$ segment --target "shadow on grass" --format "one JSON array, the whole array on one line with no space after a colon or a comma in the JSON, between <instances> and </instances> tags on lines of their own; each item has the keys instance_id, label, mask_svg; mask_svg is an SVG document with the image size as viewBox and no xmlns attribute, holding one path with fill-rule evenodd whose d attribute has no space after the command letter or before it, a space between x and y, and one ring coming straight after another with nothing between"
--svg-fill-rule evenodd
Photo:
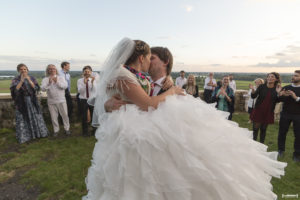
<instances>
[{"instance_id":1,"label":"shadow on grass","mask_svg":"<svg viewBox=\"0 0 300 200\"><path fill-rule=\"evenodd\" d=\"M8 195L10 199L79 199L86 194L85 179L92 155L93 148L96 141L94 137L82 137L79 133L77 126L71 128L72 132L71 136L64 136L63 134L56 138L51 137L40 139L21 145L16 142L13 130L1 130L0 135L1 146L0 151L0 193Z\"/></svg>"}]
</instances>

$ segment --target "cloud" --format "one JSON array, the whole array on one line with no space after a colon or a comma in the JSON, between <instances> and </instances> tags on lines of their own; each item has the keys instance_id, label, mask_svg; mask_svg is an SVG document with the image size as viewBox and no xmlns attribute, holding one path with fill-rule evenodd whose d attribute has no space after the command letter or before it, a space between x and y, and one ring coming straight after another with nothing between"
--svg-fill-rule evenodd
<instances>
[{"instance_id":1,"label":"cloud","mask_svg":"<svg viewBox=\"0 0 300 200\"><path fill-rule=\"evenodd\" d=\"M190 46L188 44L184 44L179 47L184 48L186 48Z\"/></svg>"},{"instance_id":2,"label":"cloud","mask_svg":"<svg viewBox=\"0 0 300 200\"><path fill-rule=\"evenodd\" d=\"M222 66L222 64L210 64L209 66L217 67Z\"/></svg>"},{"instance_id":3,"label":"cloud","mask_svg":"<svg viewBox=\"0 0 300 200\"><path fill-rule=\"evenodd\" d=\"M232 58L237 59L242 59L249 58L249 56L232 56Z\"/></svg>"},{"instance_id":4,"label":"cloud","mask_svg":"<svg viewBox=\"0 0 300 200\"><path fill-rule=\"evenodd\" d=\"M291 53L300 53L300 46L292 45L288 45L290 46L287 46L286 52Z\"/></svg>"},{"instance_id":5,"label":"cloud","mask_svg":"<svg viewBox=\"0 0 300 200\"><path fill-rule=\"evenodd\" d=\"M281 38L279 37L272 37L264 39L267 41L271 41L276 40Z\"/></svg>"},{"instance_id":6,"label":"cloud","mask_svg":"<svg viewBox=\"0 0 300 200\"><path fill-rule=\"evenodd\" d=\"M278 53L274 54L278 57L281 56L285 56L287 54L281 53Z\"/></svg>"},{"instance_id":7,"label":"cloud","mask_svg":"<svg viewBox=\"0 0 300 200\"><path fill-rule=\"evenodd\" d=\"M272 60L272 62L263 62L259 63L256 65L254 66L263 67L299 67L300 65L300 46L293 45L289 45L281 52L275 53L275 54L271 56L267 56L266 59Z\"/></svg>"},{"instance_id":8,"label":"cloud","mask_svg":"<svg viewBox=\"0 0 300 200\"><path fill-rule=\"evenodd\" d=\"M188 12L192 12L194 8L193 6L189 5L185 5L184 8L185 6L185 11Z\"/></svg>"},{"instance_id":9,"label":"cloud","mask_svg":"<svg viewBox=\"0 0 300 200\"><path fill-rule=\"evenodd\" d=\"M44 51L36 51L33 53L42 54L48 54L48 52Z\"/></svg>"},{"instance_id":10,"label":"cloud","mask_svg":"<svg viewBox=\"0 0 300 200\"><path fill-rule=\"evenodd\" d=\"M163 40L170 40L174 37L170 36L157 36L156 39Z\"/></svg>"},{"instance_id":11,"label":"cloud","mask_svg":"<svg viewBox=\"0 0 300 200\"><path fill-rule=\"evenodd\" d=\"M175 64L176 65L184 65L184 62L177 61Z\"/></svg>"},{"instance_id":12,"label":"cloud","mask_svg":"<svg viewBox=\"0 0 300 200\"><path fill-rule=\"evenodd\" d=\"M271 41L283 39L292 39L293 37L294 36L290 33L286 32L287 33L282 33L271 37L265 38L264 41Z\"/></svg>"}]
</instances>

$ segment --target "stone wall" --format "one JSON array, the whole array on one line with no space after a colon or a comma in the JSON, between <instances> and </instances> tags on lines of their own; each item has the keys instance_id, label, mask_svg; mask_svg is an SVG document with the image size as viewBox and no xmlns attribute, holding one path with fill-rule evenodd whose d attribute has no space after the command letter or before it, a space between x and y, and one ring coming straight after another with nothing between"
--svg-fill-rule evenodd
<instances>
[{"instance_id":1,"label":"stone wall","mask_svg":"<svg viewBox=\"0 0 300 200\"><path fill-rule=\"evenodd\" d=\"M10 94L6 93L0 93L0 127L3 128L13 128L15 125L15 109L13 100L11 98ZM248 94L246 90L238 90L235 94L235 111L243 112L244 111L247 104L245 104L245 97L243 97L244 94ZM46 122L50 122L50 115L48 110L47 101L47 97L45 96L39 96L39 100L42 110L44 118ZM75 94L72 95L73 101L73 114L74 118L70 122L79 121L78 117L77 100L76 102ZM203 91L199 91L200 98L203 99Z\"/></svg>"},{"instance_id":2,"label":"stone wall","mask_svg":"<svg viewBox=\"0 0 300 200\"><path fill-rule=\"evenodd\" d=\"M15 126L15 108L14 103L9 93L0 93L0 128L14 128ZM38 98L41 109L43 113L44 119L47 123L51 123L51 119L47 104L47 97L44 95L40 95ZM73 94L75 95L72 95L73 105L73 113L74 119L70 122L79 121L78 117L78 113L76 97L74 96L77 94Z\"/></svg>"},{"instance_id":3,"label":"stone wall","mask_svg":"<svg viewBox=\"0 0 300 200\"><path fill-rule=\"evenodd\" d=\"M248 98L243 96L249 92L245 90L237 90L235 93L235 111L243 112L246 111L247 107L247 104ZM201 90L200 92L199 90L199 95L202 100L204 99L203 93L205 92Z\"/></svg>"}]
</instances>

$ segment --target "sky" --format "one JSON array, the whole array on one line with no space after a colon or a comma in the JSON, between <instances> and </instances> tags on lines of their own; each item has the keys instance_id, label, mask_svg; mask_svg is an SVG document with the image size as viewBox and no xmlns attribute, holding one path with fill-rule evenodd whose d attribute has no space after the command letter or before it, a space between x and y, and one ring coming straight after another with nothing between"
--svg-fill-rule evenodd
<instances>
[{"instance_id":1,"label":"sky","mask_svg":"<svg viewBox=\"0 0 300 200\"><path fill-rule=\"evenodd\" d=\"M124 37L143 40L151 46L163 46L169 48L174 58L173 72L182 70L197 72L268 72L273 71L290 73L300 68L300 0L153 0L149 1L141 0L28 0L0 0L0 70L15 70L18 63L25 63L32 70L44 70L48 64L54 64L59 68L61 61L70 61L72 70L80 70L86 65L91 65L95 71L101 70L101 66L112 48Z\"/></svg>"}]
</instances>

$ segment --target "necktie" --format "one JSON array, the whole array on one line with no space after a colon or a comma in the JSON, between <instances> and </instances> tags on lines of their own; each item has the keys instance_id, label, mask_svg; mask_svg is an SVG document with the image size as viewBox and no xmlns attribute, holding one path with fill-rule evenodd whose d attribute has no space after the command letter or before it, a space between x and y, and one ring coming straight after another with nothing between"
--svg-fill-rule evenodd
<instances>
[{"instance_id":1,"label":"necktie","mask_svg":"<svg viewBox=\"0 0 300 200\"><path fill-rule=\"evenodd\" d=\"M154 89L156 85L159 85L156 83L151 83L151 85L150 96L153 96Z\"/></svg>"},{"instance_id":2,"label":"necktie","mask_svg":"<svg viewBox=\"0 0 300 200\"><path fill-rule=\"evenodd\" d=\"M87 79L86 84L86 97L88 100L89 96L89 90L88 83L89 79Z\"/></svg>"}]
</instances>

